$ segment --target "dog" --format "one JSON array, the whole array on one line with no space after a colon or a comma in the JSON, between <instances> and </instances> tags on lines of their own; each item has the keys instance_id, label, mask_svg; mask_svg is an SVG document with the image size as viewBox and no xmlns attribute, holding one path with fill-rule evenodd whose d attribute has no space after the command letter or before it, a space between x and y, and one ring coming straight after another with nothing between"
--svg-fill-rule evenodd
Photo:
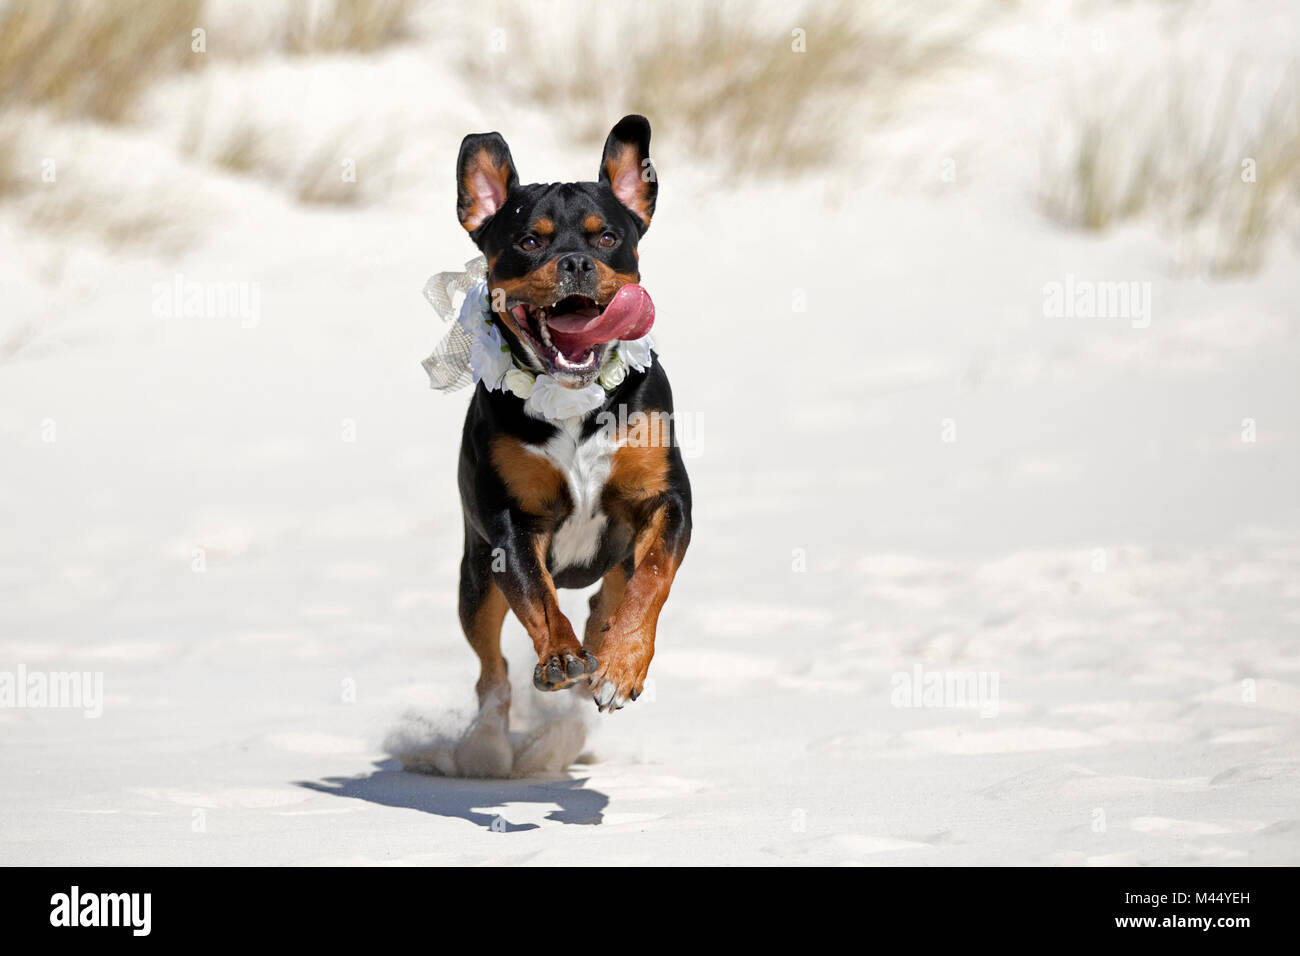
<instances>
[{"instance_id":1,"label":"dog","mask_svg":"<svg viewBox=\"0 0 1300 956\"><path fill-rule=\"evenodd\" d=\"M556 421L529 414L518 395L477 384L464 421L458 476L464 521L464 552L460 570L459 617L469 644L479 658L478 717L456 754L469 775L503 776L511 760L505 732L511 692L499 636L508 609L522 622L537 655L532 684L542 692L577 687L589 694L601 712L618 710L642 694L654 651L657 621L691 538L691 487L673 431L670 380L652 351L649 368L630 370L594 411ZM649 155L651 128L645 117L629 114L614 126L604 145L597 181L521 185L507 142L496 132L465 136L457 159L458 219L486 259L491 318L518 366L535 375L548 375L566 389L587 389L598 377L616 330L623 339L642 333L654 311L640 285L638 242L645 235L655 209L658 183ZM557 588L584 588L598 582L581 643L558 605ZM661 423L650 441L628 440L633 421Z\"/></svg>"}]
</instances>

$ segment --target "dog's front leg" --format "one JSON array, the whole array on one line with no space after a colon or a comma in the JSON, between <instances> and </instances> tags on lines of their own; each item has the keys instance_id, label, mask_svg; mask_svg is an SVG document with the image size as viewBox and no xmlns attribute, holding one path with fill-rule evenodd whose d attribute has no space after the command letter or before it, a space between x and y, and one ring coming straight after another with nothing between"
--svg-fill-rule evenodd
<instances>
[{"instance_id":1,"label":"dog's front leg","mask_svg":"<svg viewBox=\"0 0 1300 956\"><path fill-rule=\"evenodd\" d=\"M658 617L689 543L690 525L688 507L678 495L668 493L637 533L634 548L634 569L608 622L600 623L597 617L588 628L586 646L600 662L588 681L600 711L619 709L642 693L653 654ZM593 601L593 613L598 614L601 600ZM602 587L602 593L612 584L608 579Z\"/></svg>"},{"instance_id":2,"label":"dog's front leg","mask_svg":"<svg viewBox=\"0 0 1300 956\"><path fill-rule=\"evenodd\" d=\"M535 529L526 517L508 511L500 514L493 523L494 560L492 566L495 581L532 640L539 659L533 674L533 683L539 690L552 691L567 687L597 668L597 658L580 644L570 622L560 610L555 586L546 567L545 555L549 546L549 534Z\"/></svg>"}]
</instances>

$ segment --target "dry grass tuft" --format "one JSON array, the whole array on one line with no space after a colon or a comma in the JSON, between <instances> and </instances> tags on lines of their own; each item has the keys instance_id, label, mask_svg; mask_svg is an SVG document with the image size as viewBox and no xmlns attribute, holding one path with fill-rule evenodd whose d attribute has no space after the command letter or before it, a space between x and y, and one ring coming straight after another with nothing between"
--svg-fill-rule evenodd
<instances>
[{"instance_id":1,"label":"dry grass tuft","mask_svg":"<svg viewBox=\"0 0 1300 956\"><path fill-rule=\"evenodd\" d=\"M323 3L310 0L292 0L287 10L283 30L283 49L290 54L301 55L324 52L353 51L368 52L409 37L411 17L417 6L415 0L333 0Z\"/></svg>"},{"instance_id":2,"label":"dry grass tuft","mask_svg":"<svg viewBox=\"0 0 1300 956\"><path fill-rule=\"evenodd\" d=\"M146 249L165 248L172 252L194 241L196 229L192 197L179 192L170 197L124 202L119 195L59 188L50 190L39 203L31 204L25 218L30 227L50 235L80 235L90 237L107 246Z\"/></svg>"},{"instance_id":3,"label":"dry grass tuft","mask_svg":"<svg viewBox=\"0 0 1300 956\"><path fill-rule=\"evenodd\" d=\"M355 178L349 179L345 175L342 143L327 141L308 155L293 175L292 189L298 201L309 204L348 205L357 203L361 197L360 185ZM355 160L351 160L353 166L355 170Z\"/></svg>"},{"instance_id":4,"label":"dry grass tuft","mask_svg":"<svg viewBox=\"0 0 1300 956\"><path fill-rule=\"evenodd\" d=\"M291 128L267 125L253 118L251 111L239 114L229 125L208 127L201 102L182 129L180 149L185 154L238 174L256 175L287 190L297 201L310 204L343 205L363 204L384 194L391 184L401 144L398 136L371 128L359 129L352 123L318 135L303 134Z\"/></svg>"},{"instance_id":5,"label":"dry grass tuft","mask_svg":"<svg viewBox=\"0 0 1300 956\"><path fill-rule=\"evenodd\" d=\"M24 191L26 184L19 170L19 146L21 134L21 126L10 117L0 118L0 199L11 197Z\"/></svg>"},{"instance_id":6,"label":"dry grass tuft","mask_svg":"<svg viewBox=\"0 0 1300 956\"><path fill-rule=\"evenodd\" d=\"M763 24L751 8L730 4L706 5L670 0L648 7L582 2L562 7L501 3L481 20L499 25L504 49L466 51L461 67L485 93L552 108L569 137L599 145L614 119L630 111L672 119L672 128L689 131L681 144L696 156L726 160L732 175L800 171L834 162L837 145L854 138L846 128L845 117L881 119L916 81L930 77L964 53L971 33L969 24L891 3L835 2L811 5ZM795 29L802 30L804 50L798 53ZM841 129L845 136L828 138L827 129Z\"/></svg>"},{"instance_id":7,"label":"dry grass tuft","mask_svg":"<svg viewBox=\"0 0 1300 956\"><path fill-rule=\"evenodd\" d=\"M342 132L326 139L291 170L288 179L296 200L306 204L348 205L366 202L385 190L392 178L394 158L398 150L396 141L359 145L349 133Z\"/></svg>"},{"instance_id":8,"label":"dry grass tuft","mask_svg":"<svg viewBox=\"0 0 1300 956\"><path fill-rule=\"evenodd\" d=\"M203 217L197 215L192 189L166 176L147 179L127 189L115 177L95 175L101 170L121 166L123 154L103 149L113 137L82 130L69 135L65 126L38 112L22 111L0 118L0 199L14 215L11 220L29 229L58 237L83 236L110 247L174 250L191 242ZM96 162L49 167L54 176L45 179L45 162L53 160L41 151L52 146L54 154L99 157Z\"/></svg>"},{"instance_id":9,"label":"dry grass tuft","mask_svg":"<svg viewBox=\"0 0 1300 956\"><path fill-rule=\"evenodd\" d=\"M173 251L195 239L201 217L196 217L182 189L161 186L127 190L86 163L91 176L42 186L37 168L25 176L22 147L33 140L22 124L35 117L53 120L52 131L72 128L61 121L86 119L111 124L122 123L156 82L181 70L201 67L212 54L192 51L192 31L225 14L231 23L214 31L225 59L265 54L370 51L406 36L419 0L286 0L266 10L242 32L236 14L203 0L0 0L0 101L6 113L0 120L0 199L14 204L18 220L28 228L61 237L86 237L110 247ZM282 132L241 116L228 128L208 131L205 111L198 111L182 129L180 151L234 172L266 176L306 203L352 203L372 197L387 183L394 150L349 148L350 139L340 134L316 148L288 142ZM358 173L353 180L341 164L354 156Z\"/></svg>"},{"instance_id":10,"label":"dry grass tuft","mask_svg":"<svg viewBox=\"0 0 1300 956\"><path fill-rule=\"evenodd\" d=\"M221 167L239 173L252 173L264 165L263 150L264 134L254 123L245 120L236 124L218 144L212 157L212 162Z\"/></svg>"},{"instance_id":11,"label":"dry grass tuft","mask_svg":"<svg viewBox=\"0 0 1300 956\"><path fill-rule=\"evenodd\" d=\"M204 66L209 54L192 51L192 30L205 24L205 0L0 0L0 103L46 107L63 117L86 117L108 123L120 122L154 81L178 70ZM294 54L342 51L370 51L408 36L417 0L292 0L269 24L267 32L245 43L244 56L278 47Z\"/></svg>"},{"instance_id":12,"label":"dry grass tuft","mask_svg":"<svg viewBox=\"0 0 1300 956\"><path fill-rule=\"evenodd\" d=\"M62 116L83 116L106 122L120 122L152 81L161 75L201 61L201 56L191 52L191 30L198 26L203 0L68 0L59 4L48 0L11 0L0 8L0 102L47 107Z\"/></svg>"},{"instance_id":13,"label":"dry grass tuft","mask_svg":"<svg viewBox=\"0 0 1300 956\"><path fill-rule=\"evenodd\" d=\"M1294 66L1267 92L1263 83L1247 83L1248 68L1237 62L1214 84L1209 96L1195 70L1170 70L1128 86L1114 85L1092 104L1075 103L1064 112L1065 122L1044 150L1040 196L1042 207L1052 218L1074 227L1099 231L1137 217L1151 216L1183 241L1191 256L1216 276L1254 272L1262 264L1272 235L1300 218L1300 74Z\"/></svg>"}]
</instances>

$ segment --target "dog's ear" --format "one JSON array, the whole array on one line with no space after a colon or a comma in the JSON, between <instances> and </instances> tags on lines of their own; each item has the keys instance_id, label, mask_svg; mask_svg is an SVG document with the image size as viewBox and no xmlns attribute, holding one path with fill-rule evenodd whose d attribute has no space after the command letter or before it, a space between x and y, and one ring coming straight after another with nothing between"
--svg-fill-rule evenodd
<instances>
[{"instance_id":1,"label":"dog's ear","mask_svg":"<svg viewBox=\"0 0 1300 956\"><path fill-rule=\"evenodd\" d=\"M648 228L655 208L657 193L657 175L649 156L651 129L649 122L643 115L631 114L620 120L611 131L606 141L601 162L599 181L609 186L618 200L634 214L641 235Z\"/></svg>"},{"instance_id":2,"label":"dog's ear","mask_svg":"<svg viewBox=\"0 0 1300 956\"><path fill-rule=\"evenodd\" d=\"M498 132L467 135L462 142L458 162L458 197L457 210L459 221L468 232L472 233L501 208L508 193L519 185L519 181L508 146Z\"/></svg>"}]
</instances>

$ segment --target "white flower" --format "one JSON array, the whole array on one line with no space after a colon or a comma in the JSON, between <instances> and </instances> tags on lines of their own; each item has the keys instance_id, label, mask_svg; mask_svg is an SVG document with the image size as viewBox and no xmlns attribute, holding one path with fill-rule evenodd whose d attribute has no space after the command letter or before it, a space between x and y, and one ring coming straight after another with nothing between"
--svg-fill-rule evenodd
<instances>
[{"instance_id":1,"label":"white flower","mask_svg":"<svg viewBox=\"0 0 1300 956\"><path fill-rule=\"evenodd\" d=\"M613 350L605 363L598 378L601 384L607 389L614 389L626 379L627 370L617 350Z\"/></svg>"},{"instance_id":2,"label":"white flower","mask_svg":"<svg viewBox=\"0 0 1300 956\"><path fill-rule=\"evenodd\" d=\"M486 280L481 280L468 289L457 316L457 321L468 333L475 334L483 318L490 318L491 314L488 297Z\"/></svg>"},{"instance_id":3,"label":"white flower","mask_svg":"<svg viewBox=\"0 0 1300 956\"><path fill-rule=\"evenodd\" d=\"M647 334L639 339L619 341L618 352L621 358L629 367L638 371L643 371L652 365L651 350L653 345L651 337Z\"/></svg>"},{"instance_id":4,"label":"white flower","mask_svg":"<svg viewBox=\"0 0 1300 956\"><path fill-rule=\"evenodd\" d=\"M457 322L470 336L469 362L474 382L484 381L491 390L499 388L503 377L514 365L509 351L496 325L490 321L492 314L488 302L486 281L480 281L469 289L461 306Z\"/></svg>"},{"instance_id":5,"label":"white flower","mask_svg":"<svg viewBox=\"0 0 1300 956\"><path fill-rule=\"evenodd\" d=\"M596 381L581 389L570 389L563 386L549 375L541 375L536 378L530 395L525 404L525 412L535 417L557 420L586 415L598 408L605 402L605 391Z\"/></svg>"},{"instance_id":6,"label":"white flower","mask_svg":"<svg viewBox=\"0 0 1300 956\"><path fill-rule=\"evenodd\" d=\"M497 327L484 321L480 326L478 333L473 337L470 348L470 362L475 382L482 381L491 389L499 388L503 378L514 366L510 352Z\"/></svg>"},{"instance_id":7,"label":"white flower","mask_svg":"<svg viewBox=\"0 0 1300 956\"><path fill-rule=\"evenodd\" d=\"M535 382L534 374L518 368L512 368L505 373L502 387L522 399L527 399L533 390Z\"/></svg>"}]
</instances>

